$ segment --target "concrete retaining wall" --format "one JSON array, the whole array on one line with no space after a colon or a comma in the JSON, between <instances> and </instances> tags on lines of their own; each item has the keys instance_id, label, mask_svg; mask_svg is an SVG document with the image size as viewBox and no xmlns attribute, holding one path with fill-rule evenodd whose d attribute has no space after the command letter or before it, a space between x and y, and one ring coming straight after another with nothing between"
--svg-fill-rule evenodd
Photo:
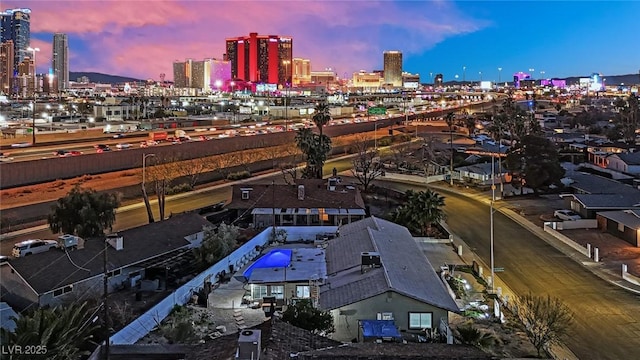
<instances>
[{"instance_id":1,"label":"concrete retaining wall","mask_svg":"<svg viewBox=\"0 0 640 360\"><path fill-rule=\"evenodd\" d=\"M549 224L545 223L543 227L544 231L553 236L567 245L571 247L585 256L590 258L590 255L587 248L583 247L572 240L566 236L557 231L552 228Z\"/></svg>"}]
</instances>

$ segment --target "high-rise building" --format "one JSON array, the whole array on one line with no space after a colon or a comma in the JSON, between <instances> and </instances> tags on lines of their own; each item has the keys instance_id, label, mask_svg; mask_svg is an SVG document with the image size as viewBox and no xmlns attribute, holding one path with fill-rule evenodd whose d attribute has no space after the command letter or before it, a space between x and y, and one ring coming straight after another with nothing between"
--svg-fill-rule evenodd
<instances>
[{"instance_id":1,"label":"high-rise building","mask_svg":"<svg viewBox=\"0 0 640 360\"><path fill-rule=\"evenodd\" d=\"M211 59L206 59L202 61L191 61L191 82L190 87L198 89L202 91L207 92L211 90Z\"/></svg>"},{"instance_id":2,"label":"high-rise building","mask_svg":"<svg viewBox=\"0 0 640 360\"><path fill-rule=\"evenodd\" d=\"M231 71L230 62L227 60L214 59L211 60L211 85L210 83L212 89L220 90L221 86L227 82L231 80Z\"/></svg>"},{"instance_id":3,"label":"high-rise building","mask_svg":"<svg viewBox=\"0 0 640 360\"><path fill-rule=\"evenodd\" d=\"M308 59L297 58L293 58L293 65L292 84L295 85L306 84L311 82L311 67L310 60Z\"/></svg>"},{"instance_id":4,"label":"high-rise building","mask_svg":"<svg viewBox=\"0 0 640 360\"><path fill-rule=\"evenodd\" d=\"M437 87L443 87L443 74L439 73L435 75L434 80L434 86Z\"/></svg>"},{"instance_id":5,"label":"high-rise building","mask_svg":"<svg viewBox=\"0 0 640 360\"><path fill-rule=\"evenodd\" d=\"M184 62L175 61L173 64L173 69L174 87L179 88L186 88L191 87L191 67L192 59L186 59L186 61Z\"/></svg>"},{"instance_id":6,"label":"high-rise building","mask_svg":"<svg viewBox=\"0 0 640 360\"><path fill-rule=\"evenodd\" d=\"M403 70L402 63L402 53L399 51L384 51L384 83L391 86L396 87L402 87L402 74Z\"/></svg>"},{"instance_id":7,"label":"high-rise building","mask_svg":"<svg viewBox=\"0 0 640 360\"><path fill-rule=\"evenodd\" d=\"M7 94L12 94L12 80L15 68L13 63L14 59L14 46L12 41L9 40L0 44L0 93Z\"/></svg>"},{"instance_id":8,"label":"high-rise building","mask_svg":"<svg viewBox=\"0 0 640 360\"><path fill-rule=\"evenodd\" d=\"M29 56L30 36L30 20L31 10L26 8L9 9L3 12L0 12L0 42L12 41L14 48L14 57L13 62L14 66L14 70L18 68L18 64L22 62L24 58Z\"/></svg>"},{"instance_id":9,"label":"high-rise building","mask_svg":"<svg viewBox=\"0 0 640 360\"><path fill-rule=\"evenodd\" d=\"M247 36L226 39L226 58L230 61L231 67L231 74L233 78L243 80L248 82L278 84L284 86L291 84L293 68L292 45L292 37L273 35L259 35L256 33L251 33Z\"/></svg>"},{"instance_id":10,"label":"high-rise building","mask_svg":"<svg viewBox=\"0 0 640 360\"><path fill-rule=\"evenodd\" d=\"M57 90L60 91L69 87L69 68L68 45L68 38L67 34L59 33L55 33L53 39L53 47L52 62L53 74L57 82Z\"/></svg>"}]
</instances>

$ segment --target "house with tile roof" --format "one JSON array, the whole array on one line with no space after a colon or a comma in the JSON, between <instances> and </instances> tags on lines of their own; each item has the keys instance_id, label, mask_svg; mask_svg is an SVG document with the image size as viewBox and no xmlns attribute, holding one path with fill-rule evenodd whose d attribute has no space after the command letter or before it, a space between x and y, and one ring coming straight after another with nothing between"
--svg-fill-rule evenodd
<instances>
[{"instance_id":1,"label":"house with tile roof","mask_svg":"<svg viewBox=\"0 0 640 360\"><path fill-rule=\"evenodd\" d=\"M236 217L246 218L257 228L262 228L270 226L275 222L276 226L299 226L338 225L359 220L366 216L365 205L359 190L354 184L342 182L340 178L330 178L328 179L298 179L295 184L274 184L248 183L232 186L232 200L225 208L235 212Z\"/></svg>"},{"instance_id":2,"label":"house with tile roof","mask_svg":"<svg viewBox=\"0 0 640 360\"><path fill-rule=\"evenodd\" d=\"M638 247L640 246L640 209L636 210L608 211L597 212L598 225L607 232L628 242L632 245Z\"/></svg>"},{"instance_id":3,"label":"house with tile roof","mask_svg":"<svg viewBox=\"0 0 640 360\"><path fill-rule=\"evenodd\" d=\"M18 309L36 306L54 306L67 302L102 296L103 287L105 259L108 277L108 292L123 288L134 288L142 284L145 279L145 274L152 269L162 269L163 274L171 269L172 263L191 253L192 249L200 244L203 238L203 227L211 224L195 212L175 215L168 219L120 232L117 237L107 241L103 239L87 239L83 248L71 251L53 249L47 252L14 259L0 267L0 298Z\"/></svg>"},{"instance_id":4,"label":"house with tile roof","mask_svg":"<svg viewBox=\"0 0 640 360\"><path fill-rule=\"evenodd\" d=\"M336 331L331 338L342 341L363 341L400 339L402 333L432 334L439 330L441 334L447 332L449 312L460 312L458 307L432 266L417 245L407 228L376 217L371 217L339 227L339 237L328 242L325 252L327 267L327 278L320 287L319 308L332 312Z\"/></svg>"},{"instance_id":5,"label":"house with tile roof","mask_svg":"<svg viewBox=\"0 0 640 360\"><path fill-rule=\"evenodd\" d=\"M635 175L640 175L640 152L626 152L628 153L611 154L607 159L607 168L610 169L628 174Z\"/></svg>"}]
</instances>

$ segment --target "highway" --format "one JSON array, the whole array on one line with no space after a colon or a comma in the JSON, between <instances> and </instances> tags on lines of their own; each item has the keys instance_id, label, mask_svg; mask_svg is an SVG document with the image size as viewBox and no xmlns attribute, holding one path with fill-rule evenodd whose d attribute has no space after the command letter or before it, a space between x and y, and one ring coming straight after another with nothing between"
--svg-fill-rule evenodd
<instances>
[{"instance_id":1,"label":"highway","mask_svg":"<svg viewBox=\"0 0 640 360\"><path fill-rule=\"evenodd\" d=\"M495 266L505 268L504 272L498 273L499 278L518 296L531 292L535 294L547 294L562 299L574 311L575 324L570 335L564 342L580 359L640 359L640 298L601 279L565 255L501 213L497 212L494 215L494 244ZM445 198L445 212L447 216L447 223L452 232L464 240L486 264L490 264L490 246L489 209L487 205L467 198L459 193L441 191ZM410 189L426 189L422 186L385 182L383 186L402 191Z\"/></svg>"}]
</instances>

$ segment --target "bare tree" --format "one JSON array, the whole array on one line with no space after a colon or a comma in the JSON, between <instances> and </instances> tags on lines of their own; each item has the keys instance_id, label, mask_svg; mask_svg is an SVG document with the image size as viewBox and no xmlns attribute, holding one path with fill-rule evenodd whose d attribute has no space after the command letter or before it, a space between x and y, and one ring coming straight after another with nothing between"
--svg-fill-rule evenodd
<instances>
[{"instance_id":1,"label":"bare tree","mask_svg":"<svg viewBox=\"0 0 640 360\"><path fill-rule=\"evenodd\" d=\"M193 189L196 185L201 174L211 169L210 168L211 162L204 158L197 158L193 159L180 161L180 165L177 169L179 175L188 179L189 188Z\"/></svg>"},{"instance_id":2,"label":"bare tree","mask_svg":"<svg viewBox=\"0 0 640 360\"><path fill-rule=\"evenodd\" d=\"M364 192L368 191L371 184L374 180L382 176L383 172L383 165L379 157L377 150L369 150L367 146L368 139L364 137L357 137L354 145L357 151L357 155L353 160L353 168L352 172L354 177L355 177L362 187Z\"/></svg>"},{"instance_id":3,"label":"bare tree","mask_svg":"<svg viewBox=\"0 0 640 360\"><path fill-rule=\"evenodd\" d=\"M394 164L396 170L399 170L400 166L404 163L408 152L410 152L411 144L409 143L402 143L395 146L389 148L391 152L391 157Z\"/></svg>"},{"instance_id":4,"label":"bare tree","mask_svg":"<svg viewBox=\"0 0 640 360\"><path fill-rule=\"evenodd\" d=\"M157 196L159 213L161 221L165 219L165 213L166 195L174 180L180 176L181 161L175 157L162 159L159 164L147 169L147 175L154 184L154 189Z\"/></svg>"},{"instance_id":5,"label":"bare tree","mask_svg":"<svg viewBox=\"0 0 640 360\"><path fill-rule=\"evenodd\" d=\"M300 178L302 176L302 172L300 168L300 164L304 163L304 158L303 154L298 147L294 144L287 144L283 149L282 147L281 157L285 159L279 163L279 167L285 182L290 185L295 183L296 179Z\"/></svg>"},{"instance_id":6,"label":"bare tree","mask_svg":"<svg viewBox=\"0 0 640 360\"><path fill-rule=\"evenodd\" d=\"M527 334L531 342L537 350L539 358L542 349L549 345L559 342L568 332L573 322L573 315L570 309L560 300L547 295L546 297L529 294L523 296L518 299L517 314L525 326Z\"/></svg>"}]
</instances>

